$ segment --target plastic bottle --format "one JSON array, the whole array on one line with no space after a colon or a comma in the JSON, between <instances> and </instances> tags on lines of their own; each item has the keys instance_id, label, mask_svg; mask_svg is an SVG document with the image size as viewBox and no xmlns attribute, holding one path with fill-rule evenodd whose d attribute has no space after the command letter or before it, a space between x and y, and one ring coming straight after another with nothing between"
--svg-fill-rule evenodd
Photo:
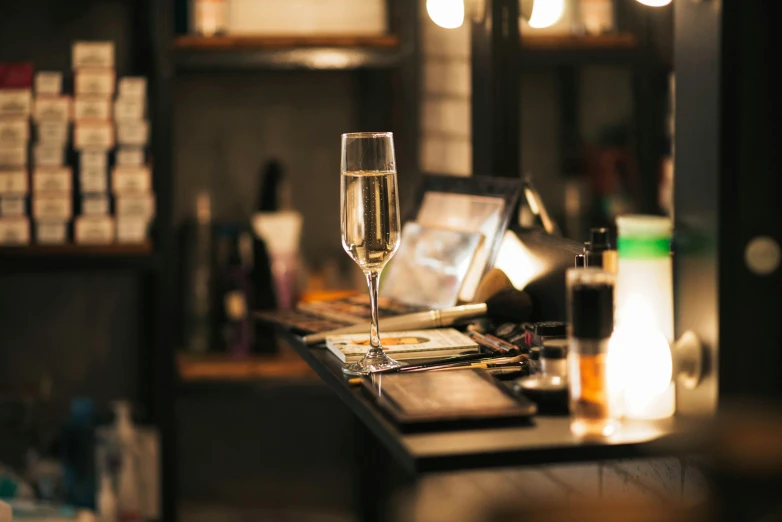
<instances>
[{"instance_id":1,"label":"plastic bottle","mask_svg":"<svg viewBox=\"0 0 782 522\"><path fill-rule=\"evenodd\" d=\"M142 521L140 491L140 481L139 476L137 435L131 419L131 411L129 403L125 401L119 401L114 404L115 412L115 434L120 463L117 484L117 498L118 518L119 522L135 522Z\"/></svg>"},{"instance_id":2,"label":"plastic bottle","mask_svg":"<svg viewBox=\"0 0 782 522\"><path fill-rule=\"evenodd\" d=\"M117 498L108 472L104 470L101 474L100 479L100 485L97 500L97 513L99 522L118 522Z\"/></svg>"}]
</instances>

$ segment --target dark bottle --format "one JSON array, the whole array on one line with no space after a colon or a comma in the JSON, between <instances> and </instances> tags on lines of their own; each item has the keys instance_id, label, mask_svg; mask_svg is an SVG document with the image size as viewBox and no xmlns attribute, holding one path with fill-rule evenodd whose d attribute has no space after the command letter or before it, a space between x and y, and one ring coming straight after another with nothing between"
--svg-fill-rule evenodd
<instances>
[{"instance_id":1,"label":"dark bottle","mask_svg":"<svg viewBox=\"0 0 782 522\"><path fill-rule=\"evenodd\" d=\"M219 321L220 343L227 353L237 356L247 356L251 353L254 342L254 333L250 310L252 299L252 285L250 274L252 267L251 257L252 253L251 240L248 232L240 232L221 236L218 245L218 266L220 270L219 311Z\"/></svg>"},{"instance_id":2,"label":"dark bottle","mask_svg":"<svg viewBox=\"0 0 782 522\"><path fill-rule=\"evenodd\" d=\"M592 228L590 231L590 240L586 249L586 267L603 268L604 262L604 252L611 250L609 229L605 228Z\"/></svg>"},{"instance_id":3,"label":"dark bottle","mask_svg":"<svg viewBox=\"0 0 782 522\"><path fill-rule=\"evenodd\" d=\"M93 401L88 398L72 399L70 416L63 427L61 452L63 461L64 475L65 498L66 502L74 506L92 509L95 507L95 492L96 488L94 455L95 451L95 413Z\"/></svg>"}]
</instances>

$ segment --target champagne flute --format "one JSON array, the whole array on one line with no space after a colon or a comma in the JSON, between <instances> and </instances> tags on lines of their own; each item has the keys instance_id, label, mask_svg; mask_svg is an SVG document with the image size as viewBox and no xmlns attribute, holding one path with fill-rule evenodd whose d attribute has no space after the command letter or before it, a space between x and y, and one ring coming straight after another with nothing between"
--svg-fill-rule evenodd
<instances>
[{"instance_id":1,"label":"champagne flute","mask_svg":"<svg viewBox=\"0 0 782 522\"><path fill-rule=\"evenodd\" d=\"M398 363L386 355L381 346L378 327L378 298L379 280L382 269L395 253L399 245L400 227L396 166L392 133L354 133L342 134L341 145L341 232L343 248L364 272L369 288L371 309L370 348L361 361L343 366L343 373L350 375L363 375L400 367Z\"/></svg>"}]
</instances>

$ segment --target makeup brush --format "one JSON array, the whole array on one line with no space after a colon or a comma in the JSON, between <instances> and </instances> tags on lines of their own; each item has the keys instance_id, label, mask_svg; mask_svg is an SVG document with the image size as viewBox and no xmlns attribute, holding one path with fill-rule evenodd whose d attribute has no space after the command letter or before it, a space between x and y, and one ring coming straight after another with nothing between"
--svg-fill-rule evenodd
<instances>
[{"instance_id":1,"label":"makeup brush","mask_svg":"<svg viewBox=\"0 0 782 522\"><path fill-rule=\"evenodd\" d=\"M518 323L526 321L530 317L532 310L532 304L529 295L514 288L507 288L500 291L491 297L484 303L462 305L451 308L408 314L384 319L381 324L383 332L402 331L446 327L461 321L486 316L498 323L511 322ZM303 342L309 345L323 342L328 337L345 334L362 333L368 331L365 323L354 325L330 331L303 336Z\"/></svg>"}]
</instances>

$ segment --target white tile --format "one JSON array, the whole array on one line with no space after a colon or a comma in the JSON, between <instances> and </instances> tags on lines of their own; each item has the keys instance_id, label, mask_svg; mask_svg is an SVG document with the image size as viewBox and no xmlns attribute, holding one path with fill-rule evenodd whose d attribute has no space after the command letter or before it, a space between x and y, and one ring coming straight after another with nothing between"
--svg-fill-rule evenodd
<instances>
[{"instance_id":1,"label":"white tile","mask_svg":"<svg viewBox=\"0 0 782 522\"><path fill-rule=\"evenodd\" d=\"M443 127L445 106L440 99L424 99L421 111L421 127L424 132L438 133L442 131Z\"/></svg>"},{"instance_id":2,"label":"white tile","mask_svg":"<svg viewBox=\"0 0 782 522\"><path fill-rule=\"evenodd\" d=\"M446 144L446 153L444 173L459 176L470 176L472 173L472 151L470 139L463 140L448 140Z\"/></svg>"},{"instance_id":3,"label":"white tile","mask_svg":"<svg viewBox=\"0 0 782 522\"><path fill-rule=\"evenodd\" d=\"M421 163L420 167L423 172L434 173L443 173L446 167L446 148L444 140L438 137L427 136L423 134L421 142L420 159Z\"/></svg>"},{"instance_id":4,"label":"white tile","mask_svg":"<svg viewBox=\"0 0 782 522\"><path fill-rule=\"evenodd\" d=\"M470 64L462 59L446 60L441 60L425 60L423 73L424 79L424 92L427 94L445 94L453 96L463 96L467 102L471 92L471 83Z\"/></svg>"},{"instance_id":5,"label":"white tile","mask_svg":"<svg viewBox=\"0 0 782 522\"><path fill-rule=\"evenodd\" d=\"M470 58L470 31L467 23L456 29L444 29L438 26L428 19L422 21L423 43L424 55Z\"/></svg>"},{"instance_id":6,"label":"white tile","mask_svg":"<svg viewBox=\"0 0 782 522\"><path fill-rule=\"evenodd\" d=\"M471 108L469 102L456 99L444 99L441 101L440 118L440 126L439 130L450 136L471 137Z\"/></svg>"}]
</instances>

